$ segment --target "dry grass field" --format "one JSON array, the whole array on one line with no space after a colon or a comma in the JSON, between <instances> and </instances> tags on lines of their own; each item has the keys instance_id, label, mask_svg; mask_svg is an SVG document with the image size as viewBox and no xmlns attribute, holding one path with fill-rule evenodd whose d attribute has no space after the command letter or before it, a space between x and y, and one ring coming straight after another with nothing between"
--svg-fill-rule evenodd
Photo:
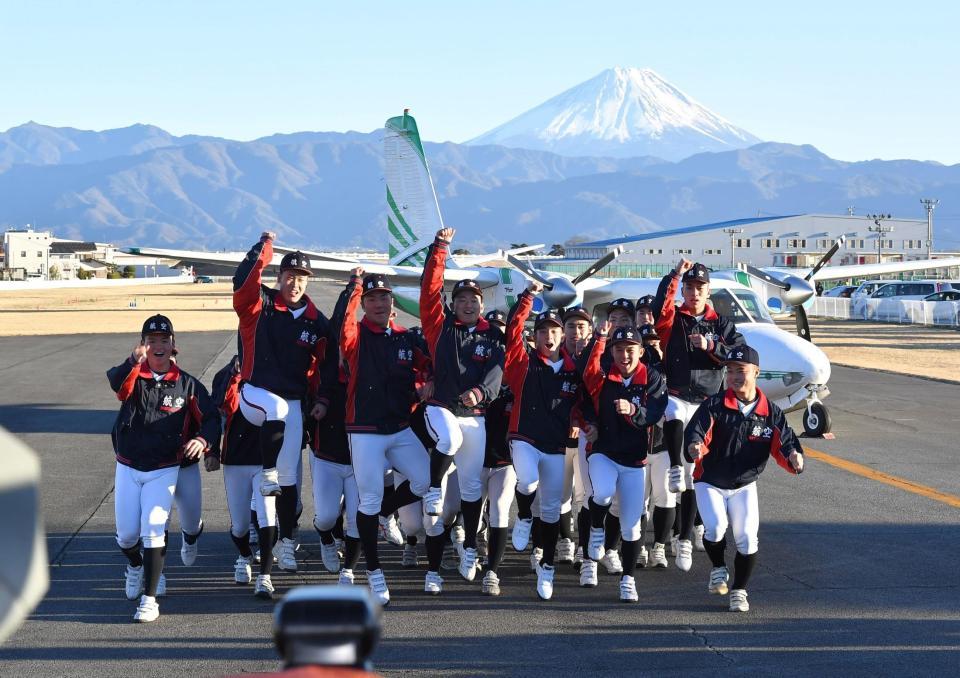
<instances>
[{"instance_id":1,"label":"dry grass field","mask_svg":"<svg viewBox=\"0 0 960 678\"><path fill-rule=\"evenodd\" d=\"M231 303L231 287L229 283L212 284L150 285L119 288L28 290L21 292L0 292L0 337L31 335L94 333L138 333L144 319L155 312L169 315L179 335L193 331L235 329L236 319ZM833 364L897 372L960 382L960 333L952 329L905 325L812 319L811 330L815 343L825 351ZM312 283L308 292L323 311L329 314L340 287L336 284L319 280ZM793 320L780 323L785 330L793 331Z\"/></svg>"}]
</instances>

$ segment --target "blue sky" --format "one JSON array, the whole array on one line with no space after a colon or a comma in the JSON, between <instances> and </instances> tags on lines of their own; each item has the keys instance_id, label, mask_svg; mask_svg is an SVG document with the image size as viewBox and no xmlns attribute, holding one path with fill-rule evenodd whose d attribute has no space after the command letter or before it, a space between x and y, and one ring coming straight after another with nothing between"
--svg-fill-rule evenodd
<instances>
[{"instance_id":1,"label":"blue sky","mask_svg":"<svg viewBox=\"0 0 960 678\"><path fill-rule=\"evenodd\" d=\"M812 144L838 159L910 158L959 163L960 51L955 35L960 19L958 4L946 2L692 2L678 8L667 2L367 2L53 2L4 3L0 24L0 130L29 121L99 130L139 122L156 124L176 134L195 133L248 139L272 133L305 130L371 130L407 106L413 110L427 139L465 141L613 65L650 67L708 107L763 139Z\"/></svg>"}]
</instances>

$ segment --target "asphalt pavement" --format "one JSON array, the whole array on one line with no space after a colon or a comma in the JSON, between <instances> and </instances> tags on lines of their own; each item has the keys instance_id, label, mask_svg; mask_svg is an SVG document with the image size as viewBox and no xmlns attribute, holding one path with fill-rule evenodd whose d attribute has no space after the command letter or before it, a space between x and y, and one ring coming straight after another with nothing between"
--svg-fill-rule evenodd
<instances>
[{"instance_id":1,"label":"asphalt pavement","mask_svg":"<svg viewBox=\"0 0 960 678\"><path fill-rule=\"evenodd\" d=\"M637 675L844 674L848 676L955 674L960 666L960 576L952 557L960 536L960 508L810 459L805 473L795 478L771 463L760 480L760 560L749 588L751 612L737 615L726 611L726 599L707 595L708 560L697 552L691 572L638 570L639 605L619 603L616 576L602 574L599 589L580 589L572 567L560 566L554 600L538 601L527 555L509 551L501 575L502 597L481 597L478 582L463 582L455 570L445 572L445 593L436 599L422 594L423 571L400 568L398 548L386 547L385 568L393 596L374 663L385 675ZM276 669L279 665L272 646L270 606L232 582L233 550L220 473L204 473L205 529L196 566L188 568L179 563L180 538L174 529L166 567L170 595L161 600L161 620L148 626L130 623L135 606L122 593L123 558L114 543L113 461L108 434L118 406L103 372L126 357L136 336L80 335L0 339L0 422L39 453L43 467L42 500L51 565L51 591L23 627L0 650L0 676L208 676ZM836 440L802 440L812 449L960 497L954 412L956 385L862 370L835 368L829 398ZM215 370L233 354L232 332L208 332L179 336L180 366L209 383ZM336 578L322 570L307 491L298 575L274 572L278 592L299 584L332 583Z\"/></svg>"}]
</instances>

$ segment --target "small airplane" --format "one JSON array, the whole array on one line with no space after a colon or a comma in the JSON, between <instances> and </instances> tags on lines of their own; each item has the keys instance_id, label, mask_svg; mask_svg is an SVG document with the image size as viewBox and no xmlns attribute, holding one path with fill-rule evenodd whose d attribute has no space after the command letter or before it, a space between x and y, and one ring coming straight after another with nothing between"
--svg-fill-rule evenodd
<instances>
[{"instance_id":1,"label":"small airplane","mask_svg":"<svg viewBox=\"0 0 960 678\"><path fill-rule=\"evenodd\" d=\"M746 340L761 355L761 372L757 385L784 411L804 410L803 425L807 435L820 436L830 431L831 417L822 400L829 394L830 362L822 350L812 343L804 306L815 296L815 281L960 264L960 259L931 262L904 262L899 269L890 264L824 267L843 242L841 237L810 271L753 268L749 266L712 273L710 301L718 313L731 317ZM366 272L387 275L392 281L397 307L415 316L419 313L419 283L427 251L437 230L444 226L437 198L415 119L407 111L386 121L384 142L387 209L388 264L369 262L305 251L316 274L344 280L353 268L361 264ZM457 280L475 279L484 291L486 308L510 309L532 278L544 285L533 310L581 305L598 318L605 317L609 303L618 298L636 299L656 292L660 279L623 278L613 279L598 278L596 274L622 253L617 247L576 276L536 269L519 255L543 246L536 245L488 254L450 257L443 276L448 291ZM131 247L131 253L154 256L192 266L205 273L231 275L246 252L215 253ZM777 327L769 310L781 313L792 307L796 315L797 335ZM271 269L276 272L281 257L291 249L276 247Z\"/></svg>"}]
</instances>

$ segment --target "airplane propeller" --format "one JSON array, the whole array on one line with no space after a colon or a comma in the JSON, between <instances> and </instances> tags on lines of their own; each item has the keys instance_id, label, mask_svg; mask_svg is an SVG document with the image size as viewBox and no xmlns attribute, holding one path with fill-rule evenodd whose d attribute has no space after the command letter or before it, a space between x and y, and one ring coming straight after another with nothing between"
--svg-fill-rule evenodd
<instances>
[{"instance_id":1,"label":"airplane propeller","mask_svg":"<svg viewBox=\"0 0 960 678\"><path fill-rule=\"evenodd\" d=\"M534 269L529 263L509 254L505 257L509 263L529 277L541 283L544 287L541 297L548 308L565 308L575 303L578 297L577 285L594 275L618 257L622 252L622 247L617 247L599 259L580 274L571 280L559 275L551 275Z\"/></svg>"}]
</instances>

